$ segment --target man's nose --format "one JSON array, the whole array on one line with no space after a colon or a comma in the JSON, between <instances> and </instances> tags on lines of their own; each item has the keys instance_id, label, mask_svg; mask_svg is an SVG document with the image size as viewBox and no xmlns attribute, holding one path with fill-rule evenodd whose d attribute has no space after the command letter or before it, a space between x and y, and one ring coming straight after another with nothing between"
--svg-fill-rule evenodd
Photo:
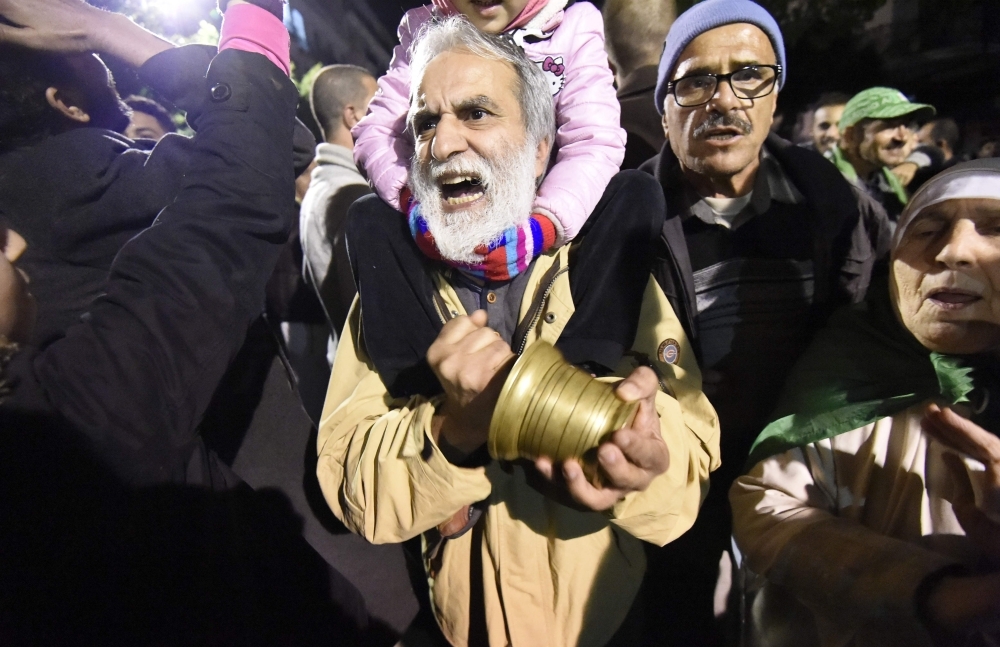
<instances>
[{"instance_id":1,"label":"man's nose","mask_svg":"<svg viewBox=\"0 0 1000 647\"><path fill-rule=\"evenodd\" d=\"M441 118L436 127L431 147L431 156L437 161L445 161L453 155L462 153L469 148L459 121L451 116L446 116Z\"/></svg>"},{"instance_id":2,"label":"man's nose","mask_svg":"<svg viewBox=\"0 0 1000 647\"><path fill-rule=\"evenodd\" d=\"M957 222L952 228L944 245L938 253L936 259L937 261L950 269L966 268L975 264L976 251L981 241L981 237L974 224L971 220L964 219Z\"/></svg>"},{"instance_id":3,"label":"man's nose","mask_svg":"<svg viewBox=\"0 0 1000 647\"><path fill-rule=\"evenodd\" d=\"M729 80L719 79L717 85L715 94L710 102L712 106L721 112L728 112L743 107L746 100L741 99L735 95Z\"/></svg>"}]
</instances>

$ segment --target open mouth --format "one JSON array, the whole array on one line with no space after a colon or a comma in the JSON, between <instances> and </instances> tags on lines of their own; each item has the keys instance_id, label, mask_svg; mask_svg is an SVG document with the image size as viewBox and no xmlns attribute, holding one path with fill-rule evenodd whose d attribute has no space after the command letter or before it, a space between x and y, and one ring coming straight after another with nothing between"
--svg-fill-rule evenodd
<instances>
[{"instance_id":1,"label":"open mouth","mask_svg":"<svg viewBox=\"0 0 1000 647\"><path fill-rule=\"evenodd\" d=\"M476 7L480 8L485 9L491 8L502 4L503 0L470 0L471 4Z\"/></svg>"},{"instance_id":2,"label":"open mouth","mask_svg":"<svg viewBox=\"0 0 1000 647\"><path fill-rule=\"evenodd\" d=\"M443 200L450 206L461 206L475 201L483 197L485 193L485 188L480 177L474 174L464 174L442 177L438 181Z\"/></svg>"},{"instance_id":3,"label":"open mouth","mask_svg":"<svg viewBox=\"0 0 1000 647\"><path fill-rule=\"evenodd\" d=\"M740 129L733 127L723 127L721 128L713 128L706 131L702 137L704 139L710 141L715 141L724 142L732 140L743 135L743 133Z\"/></svg>"},{"instance_id":4,"label":"open mouth","mask_svg":"<svg viewBox=\"0 0 1000 647\"><path fill-rule=\"evenodd\" d=\"M958 288L941 288L932 291L927 298L940 308L948 310L958 310L968 305L982 300L982 296L974 292Z\"/></svg>"}]
</instances>

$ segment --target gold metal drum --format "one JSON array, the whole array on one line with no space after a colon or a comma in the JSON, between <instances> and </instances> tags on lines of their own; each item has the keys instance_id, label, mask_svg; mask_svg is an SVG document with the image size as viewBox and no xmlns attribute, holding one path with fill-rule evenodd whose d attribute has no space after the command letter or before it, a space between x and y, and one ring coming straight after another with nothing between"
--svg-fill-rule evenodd
<instances>
[{"instance_id":1,"label":"gold metal drum","mask_svg":"<svg viewBox=\"0 0 1000 647\"><path fill-rule=\"evenodd\" d=\"M515 363L502 389L491 422L488 440L489 453L496 459L511 460L520 458L533 459L544 456L558 462L571 458L582 459L587 452L597 447L606 436L631 423L638 408L638 402L626 403L617 398L611 385L597 380L585 372L566 362L560 352L547 342L536 342L527 349Z\"/></svg>"}]
</instances>

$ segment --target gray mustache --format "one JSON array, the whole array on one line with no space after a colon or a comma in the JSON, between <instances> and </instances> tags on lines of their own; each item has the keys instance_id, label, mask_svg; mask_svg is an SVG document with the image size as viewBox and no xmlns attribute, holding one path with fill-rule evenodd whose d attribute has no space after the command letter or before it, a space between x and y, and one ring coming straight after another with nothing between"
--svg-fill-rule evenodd
<instances>
[{"instance_id":1,"label":"gray mustache","mask_svg":"<svg viewBox=\"0 0 1000 647\"><path fill-rule=\"evenodd\" d=\"M693 137L699 139L703 137L706 132L714 128L725 127L734 127L740 130L741 134L745 136L750 134L753 130L752 124L748 121L743 119L732 113L712 113L704 122L696 127L693 132Z\"/></svg>"}]
</instances>

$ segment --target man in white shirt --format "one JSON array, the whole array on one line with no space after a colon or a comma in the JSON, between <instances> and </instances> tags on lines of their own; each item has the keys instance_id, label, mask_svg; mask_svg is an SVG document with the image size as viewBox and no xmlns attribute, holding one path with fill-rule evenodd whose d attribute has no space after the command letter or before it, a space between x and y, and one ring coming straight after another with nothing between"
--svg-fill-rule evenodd
<instances>
[{"instance_id":1,"label":"man in white shirt","mask_svg":"<svg viewBox=\"0 0 1000 647\"><path fill-rule=\"evenodd\" d=\"M371 192L368 184L355 165L353 157L353 140L350 130L366 113L368 104L377 89L375 77L362 68L350 65L332 65L323 68L315 78L310 94L310 106L317 123L321 128L324 139L316 148L316 167L313 171L310 186L302 202L300 214L301 241L304 255L303 268L306 279L316 290L325 311L333 340L338 337L355 293L354 284L345 246L344 229L348 207L358 198Z\"/></svg>"}]
</instances>

